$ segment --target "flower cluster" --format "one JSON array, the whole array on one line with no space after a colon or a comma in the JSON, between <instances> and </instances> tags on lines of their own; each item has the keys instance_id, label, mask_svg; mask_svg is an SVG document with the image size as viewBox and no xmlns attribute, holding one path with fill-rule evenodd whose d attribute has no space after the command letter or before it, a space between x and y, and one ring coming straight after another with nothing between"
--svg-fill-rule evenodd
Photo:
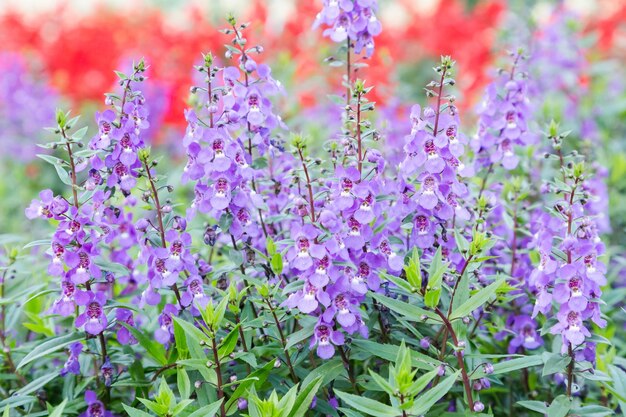
<instances>
[{"instance_id":1,"label":"flower cluster","mask_svg":"<svg viewBox=\"0 0 626 417\"><path fill-rule=\"evenodd\" d=\"M601 316L599 300L602 293L601 288L607 281L605 276L606 268L598 258L604 254L605 248L599 236L594 220L585 213L581 189L585 179L584 165L580 162L561 167L567 189L563 189L555 183L554 188L560 191L561 197L553 205L553 215L545 213L537 220L534 230L535 245L540 257L539 263L530 276L530 284L536 291L536 299L533 317L538 314L551 315L553 302L557 302L556 317L559 322L551 328L551 332L562 336L562 350L570 353L584 343L591 335L585 322L589 320L603 328L607 323ZM561 147L566 135L557 133L554 123L550 128L550 138L562 161ZM553 245L558 248L560 256L554 254Z\"/></svg>"},{"instance_id":2,"label":"flower cluster","mask_svg":"<svg viewBox=\"0 0 626 417\"><path fill-rule=\"evenodd\" d=\"M375 14L377 10L377 0L324 0L324 8L317 14L314 24L314 28L323 25L329 27L324 30L324 36L329 36L334 43L347 42L353 45L355 51L358 55L364 50L367 57L372 56L375 48L374 37L380 34L382 30L382 26Z\"/></svg>"},{"instance_id":3,"label":"flower cluster","mask_svg":"<svg viewBox=\"0 0 626 417\"><path fill-rule=\"evenodd\" d=\"M519 157L515 154L516 147L528 146L534 142L533 134L529 130L528 122L532 116L530 102L528 95L527 76L523 69L522 62L525 58L521 50L512 55L514 60L510 71L502 71L494 81L487 88L487 93L478 110L479 117L478 131L471 145L475 153L477 169L495 164L500 164L507 170L515 169L519 162Z\"/></svg>"},{"instance_id":4,"label":"flower cluster","mask_svg":"<svg viewBox=\"0 0 626 417\"><path fill-rule=\"evenodd\" d=\"M270 68L264 64L258 64L251 56L262 52L262 46L247 48L242 32L247 25L238 26L231 17L230 22L232 27L223 32L234 35L233 43L238 46L229 50L226 57L238 56L238 66L219 67L215 65L212 55L206 55L202 66L197 67L205 76L205 87L195 87L191 90L196 94L202 106L201 113L189 109L186 113L188 125L183 143L187 150L188 162L183 175L183 181L194 181L195 199L187 216L192 217L197 211L215 218L228 217L231 223L229 232L238 240L244 234L257 238L260 230L249 226L263 222L262 210L265 206L259 181L263 176L263 172L253 165L253 149L260 155L270 159L282 153L282 145L272 137L272 130L285 127L279 116L274 113L269 97L283 91L280 83L272 78Z\"/></svg>"},{"instance_id":5,"label":"flower cluster","mask_svg":"<svg viewBox=\"0 0 626 417\"><path fill-rule=\"evenodd\" d=\"M56 139L42 158L53 165L69 196L44 189L25 211L28 219L46 219L54 228L47 252L49 283L26 292L27 303L8 303L19 284L11 283L20 251L12 251L6 264L0 250L0 309L1 379L9 382L7 393L24 393L41 372L35 362L50 354L56 359L42 366L64 376L63 395L85 395L81 417L144 414L130 403L159 415L221 415L243 412L293 417L353 409L365 415L426 415L447 410L468 415L502 409L495 384L511 385L520 378L504 371L523 370L520 392L510 392L506 410L516 403L549 413L553 406L524 398L540 398L534 387L549 387L550 381L527 377L529 368L542 364L558 384L567 378L567 396L556 396L554 404L578 414L579 400L572 401L574 379L598 365L615 374L622 371L610 365L613 354L597 347L607 321L602 310L602 288L609 282L602 239L603 182L593 180L583 156L553 122L547 135L554 150L537 160L537 105L546 95L535 90L521 52L512 55L512 69L498 73L478 110L476 138L468 139L451 86L455 86L454 61L446 55L435 66L436 78L424 89L432 104L412 106L408 122L398 120L405 107L393 101L376 121L370 87L358 78L349 51L373 53L373 36L380 31L374 0L326 1L316 23L331 26L325 31L346 53L345 97L336 97L341 106L333 107L322 144L302 133L292 135L288 151L282 136L287 129L272 102L284 89L258 57L264 48L249 45L244 33L247 25L228 17L225 61L207 53L196 70L202 79L192 87L182 146L187 154L181 180L190 186L174 195L174 184L148 144L151 128L160 132L146 98L147 65L141 59L128 75L118 71L120 93L106 94L106 110L96 113L97 130L83 150L87 128L76 129L78 118L57 110ZM539 187L531 186L553 170L549 161L559 161L556 179ZM29 414L39 406L34 396L20 395L20 406ZM22 318L31 320L20 334L6 327ZM63 317L51 327L43 309ZM57 337L39 347L40 334ZM65 333L61 323L72 323L70 335ZM127 394L120 387L140 387ZM271 391L278 379L282 388Z\"/></svg>"},{"instance_id":6,"label":"flower cluster","mask_svg":"<svg viewBox=\"0 0 626 417\"><path fill-rule=\"evenodd\" d=\"M38 152L36 144L42 136L42 131L54 116L54 111L60 99L57 92L47 84L37 79L33 73L29 71L26 62L17 54L4 52L0 54L0 72L2 76L0 83L0 146L2 146L2 154L6 159L13 158L20 161L31 161Z\"/></svg>"},{"instance_id":7,"label":"flower cluster","mask_svg":"<svg viewBox=\"0 0 626 417\"><path fill-rule=\"evenodd\" d=\"M435 244L445 246L444 256L452 255L455 240L446 238L447 225L455 221L463 222L470 219L470 213L461 201L467 194L467 186L459 179L473 174L472 167L461 162L468 140L461 131L458 110L454 103L454 96L445 94L444 87L455 84L452 75L454 62L448 57L442 57L441 64L435 68L441 78L430 83L427 90L429 96L438 98L435 108L427 107L422 110L418 104L413 107L411 113L412 128L404 143L405 157L399 168L399 173L404 181L400 183L400 192L404 201L403 214L410 217L413 224L410 240L411 244L425 250L434 248ZM460 258L450 260L456 263L460 262Z\"/></svg>"}]
</instances>

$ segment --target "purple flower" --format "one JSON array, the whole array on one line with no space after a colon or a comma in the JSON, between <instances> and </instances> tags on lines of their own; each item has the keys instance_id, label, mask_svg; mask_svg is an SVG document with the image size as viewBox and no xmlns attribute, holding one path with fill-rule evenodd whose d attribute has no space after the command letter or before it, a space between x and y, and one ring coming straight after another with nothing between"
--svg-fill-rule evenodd
<instances>
[{"instance_id":1,"label":"purple flower","mask_svg":"<svg viewBox=\"0 0 626 417\"><path fill-rule=\"evenodd\" d=\"M93 335L98 335L105 329L108 323L103 307L106 301L104 293L100 292L94 294L93 292L87 292L87 296L83 299L77 300L77 304L86 306L84 312L78 316L75 322L76 327L80 327L84 326L86 332Z\"/></svg>"},{"instance_id":2,"label":"purple flower","mask_svg":"<svg viewBox=\"0 0 626 417\"><path fill-rule=\"evenodd\" d=\"M69 357L60 373L61 376L65 376L69 373L80 375L80 369L79 356L83 348L83 344L80 342L75 342L70 345L69 350Z\"/></svg>"},{"instance_id":3,"label":"purple flower","mask_svg":"<svg viewBox=\"0 0 626 417\"><path fill-rule=\"evenodd\" d=\"M120 325L116 333L118 342L123 345L132 344L136 344L137 342L136 338L132 334L129 329L124 326ZM127 309L121 308L116 308L116 319L118 323L124 323L134 328L135 324L132 311Z\"/></svg>"},{"instance_id":4,"label":"purple flower","mask_svg":"<svg viewBox=\"0 0 626 417\"><path fill-rule=\"evenodd\" d=\"M324 0L324 7L318 14L314 23L314 28L323 25L329 27L323 31L324 36L330 37L333 42L341 43L344 42L349 38L354 44L355 52L359 55L364 49L367 57L371 57L374 50L374 37L378 35L382 32L382 25L374 13L377 8L377 2L373 0L369 1L363 0L359 1L343 0Z\"/></svg>"},{"instance_id":5,"label":"purple flower","mask_svg":"<svg viewBox=\"0 0 626 417\"><path fill-rule=\"evenodd\" d=\"M108 357L107 357L100 369L100 375L103 380L104 384L106 387L110 387L112 383L112 380L114 376L114 369Z\"/></svg>"},{"instance_id":6,"label":"purple flower","mask_svg":"<svg viewBox=\"0 0 626 417\"><path fill-rule=\"evenodd\" d=\"M315 243L315 240L319 233L315 227L311 225L305 225L300 231L295 233L295 246L288 252L287 257L293 267L301 271L305 271L313 266L313 258L320 259L326 254L323 247Z\"/></svg>"},{"instance_id":7,"label":"purple flower","mask_svg":"<svg viewBox=\"0 0 626 417\"><path fill-rule=\"evenodd\" d=\"M323 322L319 322L315 327L313 337L311 341L311 349L317 344L317 349L316 351L318 356L323 359L330 359L334 354L335 350L335 346L343 345L345 339L342 333L334 330L331 326Z\"/></svg>"},{"instance_id":8,"label":"purple flower","mask_svg":"<svg viewBox=\"0 0 626 417\"><path fill-rule=\"evenodd\" d=\"M519 159L515 152L515 148L533 144L536 140L529 130L526 122L532 117L528 88L528 80L524 71L525 67L521 62L526 58L519 52L512 55L514 61L510 71L501 72L492 84L488 86L486 95L478 110L479 117L478 130L472 145L476 153L476 168L483 167L499 163L507 170L513 169L518 165Z\"/></svg>"},{"instance_id":9,"label":"purple flower","mask_svg":"<svg viewBox=\"0 0 626 417\"><path fill-rule=\"evenodd\" d=\"M87 390L85 393L85 401L87 405L87 410L79 416L82 417L113 417L113 414L105 409L104 404L98 400L97 395L94 391Z\"/></svg>"},{"instance_id":10,"label":"purple flower","mask_svg":"<svg viewBox=\"0 0 626 417\"><path fill-rule=\"evenodd\" d=\"M74 314L76 305L76 299L77 291L80 295L80 290L77 290L75 285L72 281L68 280L63 280L61 283L61 297L55 301L52 307L52 312L60 315L66 317Z\"/></svg>"},{"instance_id":11,"label":"purple flower","mask_svg":"<svg viewBox=\"0 0 626 417\"><path fill-rule=\"evenodd\" d=\"M63 219L63 215L68 211L69 205L66 200L59 196L54 197L51 190L42 190L39 195L40 199L38 200L34 199L25 211L26 217L30 219L43 218L51 219L53 218L58 220Z\"/></svg>"},{"instance_id":12,"label":"purple flower","mask_svg":"<svg viewBox=\"0 0 626 417\"><path fill-rule=\"evenodd\" d=\"M192 305L194 309L195 308L200 308L204 309L210 300L208 296L204 292L202 280L199 276L191 276L184 282L187 287L186 291L181 295L181 302L183 306L188 306Z\"/></svg>"},{"instance_id":13,"label":"purple flower","mask_svg":"<svg viewBox=\"0 0 626 417\"><path fill-rule=\"evenodd\" d=\"M248 407L248 402L245 398L241 397L237 400L237 406L240 411L246 410Z\"/></svg>"},{"instance_id":14,"label":"purple flower","mask_svg":"<svg viewBox=\"0 0 626 417\"><path fill-rule=\"evenodd\" d=\"M509 342L508 353L518 353L521 347L527 350L532 350L539 347L544 343L538 332L538 326L535 320L526 315L519 315L517 316L512 316L508 319L512 322L510 326L511 330L515 333L515 337Z\"/></svg>"},{"instance_id":15,"label":"purple flower","mask_svg":"<svg viewBox=\"0 0 626 417\"><path fill-rule=\"evenodd\" d=\"M98 127L98 133L90 140L90 148L95 150L98 149L107 149L111 143L111 136L113 132L113 127L112 123L116 120L116 113L112 110L108 109L103 112L96 112L95 116Z\"/></svg>"},{"instance_id":16,"label":"purple flower","mask_svg":"<svg viewBox=\"0 0 626 417\"><path fill-rule=\"evenodd\" d=\"M168 344L172 341L174 336L173 325L173 317L178 315L178 311L177 307L171 304L166 304L158 318L158 322L159 326L155 332L155 339L160 343L164 344Z\"/></svg>"}]
</instances>

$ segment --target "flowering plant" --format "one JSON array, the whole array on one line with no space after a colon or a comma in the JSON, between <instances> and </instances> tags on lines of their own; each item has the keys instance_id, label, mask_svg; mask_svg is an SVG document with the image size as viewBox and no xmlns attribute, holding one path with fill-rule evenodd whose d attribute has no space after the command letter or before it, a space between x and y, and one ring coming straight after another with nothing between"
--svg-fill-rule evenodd
<instances>
[{"instance_id":1,"label":"flowering plant","mask_svg":"<svg viewBox=\"0 0 626 417\"><path fill-rule=\"evenodd\" d=\"M243 415L297 417L308 415L402 417L429 415L529 415L533 411L553 416L605 416L624 409L623 316L614 271L619 271L619 258L610 261L611 228L600 152L589 148L584 127L601 126L611 115L586 113L581 97L564 94L574 87L548 82L542 72L571 71L571 80L586 72L585 62L549 62L542 42L509 53L503 69L496 71L476 111L476 127L457 102L457 62L445 54L434 66L434 79L425 85L426 101L415 105L397 130L380 129L380 119L390 118L371 98L374 86L359 77L368 57L375 55L383 28L377 16L381 8L375 0L326 0L313 26L339 45L330 63L343 69L343 92L331 97L334 124L322 142L306 132L290 132L279 103L287 91L264 59L264 48L248 40L249 25L230 15L221 31L227 41L224 56L203 53L185 114L186 129L179 142L186 158L180 170L161 149L149 147L155 107L150 104L150 64L141 58L127 72L116 71L119 89L106 95L104 106L96 113L93 133L68 111L56 110L53 136L39 157L53 167L59 179L23 209L42 239L1 251L0 326L3 415L182 417ZM560 26L563 11L557 10L543 32L569 40L574 34ZM566 105L553 112L541 112L538 105L558 96ZM589 118L581 125L572 114Z\"/></svg>"}]
</instances>

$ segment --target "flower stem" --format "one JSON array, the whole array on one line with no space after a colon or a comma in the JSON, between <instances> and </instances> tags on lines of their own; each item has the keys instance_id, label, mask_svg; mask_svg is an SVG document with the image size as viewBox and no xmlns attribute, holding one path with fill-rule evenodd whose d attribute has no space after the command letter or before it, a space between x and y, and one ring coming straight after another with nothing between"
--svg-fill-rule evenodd
<instances>
[{"instance_id":1,"label":"flower stem","mask_svg":"<svg viewBox=\"0 0 626 417\"><path fill-rule=\"evenodd\" d=\"M276 325L279 335L283 349L285 355L286 363L289 369L292 381L296 384L300 381L299 380L294 370L289 353L287 347L287 342L281 327L280 322L273 307L270 299L266 297L265 301L272 315Z\"/></svg>"},{"instance_id":2,"label":"flower stem","mask_svg":"<svg viewBox=\"0 0 626 417\"><path fill-rule=\"evenodd\" d=\"M440 80L438 90L437 102L433 132L433 136L437 136L438 132L438 128L440 116L441 102L443 90L443 86L445 78L447 72L447 68L445 65L442 70L442 74Z\"/></svg>"},{"instance_id":3,"label":"flower stem","mask_svg":"<svg viewBox=\"0 0 626 417\"><path fill-rule=\"evenodd\" d=\"M514 206L513 215L513 221L512 234L513 234L511 246L511 262L509 275L512 277L515 270L516 257L517 245L517 239L518 217L518 210L517 195L516 197L516 202Z\"/></svg>"},{"instance_id":4,"label":"flower stem","mask_svg":"<svg viewBox=\"0 0 626 417\"><path fill-rule=\"evenodd\" d=\"M399 400L400 404L401 407L404 403L405 398L403 394L400 394ZM403 409L402 412L402 417L408 417L407 411Z\"/></svg>"},{"instance_id":5,"label":"flower stem","mask_svg":"<svg viewBox=\"0 0 626 417\"><path fill-rule=\"evenodd\" d=\"M162 209L154 179L152 176L147 160L143 162L146 172L152 191L152 196L156 207L156 211L158 223L159 228L158 226L162 247L167 249L167 245L165 237L165 231L162 213ZM170 288L172 289L181 308L184 309L181 299L180 293L176 283L174 283Z\"/></svg>"},{"instance_id":6,"label":"flower stem","mask_svg":"<svg viewBox=\"0 0 626 417\"><path fill-rule=\"evenodd\" d=\"M459 277L455 283L451 296L450 303L447 315L448 319L449 318L452 312L454 298L461 280L462 280L464 274L472 259L473 259L473 255L470 255L467 259L460 273Z\"/></svg>"},{"instance_id":7,"label":"flower stem","mask_svg":"<svg viewBox=\"0 0 626 417\"><path fill-rule=\"evenodd\" d=\"M338 349L343 362L346 369L352 386L354 391L359 395L361 395L361 392L357 385L356 380L354 376L354 370L350 361L342 346L338 346Z\"/></svg>"},{"instance_id":8,"label":"flower stem","mask_svg":"<svg viewBox=\"0 0 626 417\"><path fill-rule=\"evenodd\" d=\"M225 402L223 400L224 396L223 383L221 368L216 340L216 335L214 332L212 339L212 348L215 365L216 369L217 381L217 394L218 400L222 399L220 406L220 413L221 417L226 417Z\"/></svg>"},{"instance_id":9,"label":"flower stem","mask_svg":"<svg viewBox=\"0 0 626 417\"><path fill-rule=\"evenodd\" d=\"M312 224L316 221L315 210L315 204L313 195L313 191L310 177L308 169L304 157L301 147L298 147L298 153L302 164L306 179L309 198L310 211Z\"/></svg>"},{"instance_id":10,"label":"flower stem","mask_svg":"<svg viewBox=\"0 0 626 417\"><path fill-rule=\"evenodd\" d=\"M486 173L481 182L481 187L478 194L477 200L479 200L482 196L486 188L488 176L493 172L494 164L495 163L491 163L488 167L488 169Z\"/></svg>"},{"instance_id":11,"label":"flower stem","mask_svg":"<svg viewBox=\"0 0 626 417\"><path fill-rule=\"evenodd\" d=\"M455 355L457 359L458 363L460 369L464 387L465 393L467 397L469 408L472 413L474 409L474 403L472 393L472 389L470 384L470 380L464 362L463 356L461 350L455 350ZM449 334L451 337L455 347L459 346L458 338L450 321L446 316L439 308L435 308L435 312L442 320L447 329Z\"/></svg>"},{"instance_id":12,"label":"flower stem","mask_svg":"<svg viewBox=\"0 0 626 417\"><path fill-rule=\"evenodd\" d=\"M351 77L351 53L350 55L351 42L350 37L347 37L346 44L347 49L346 58L346 80L347 84L346 89L346 106L349 106L350 104ZM346 111L349 112L349 110Z\"/></svg>"},{"instance_id":13,"label":"flower stem","mask_svg":"<svg viewBox=\"0 0 626 417\"><path fill-rule=\"evenodd\" d=\"M79 203L77 193L77 182L76 169L71 144L68 138L64 129L62 127L61 132L63 137L66 141L66 148L68 153L71 172L71 177L73 198L73 202L74 206L78 209L79 207Z\"/></svg>"},{"instance_id":14,"label":"flower stem","mask_svg":"<svg viewBox=\"0 0 626 417\"><path fill-rule=\"evenodd\" d=\"M361 180L362 174L362 165L363 161L362 148L361 125L361 95L360 91L357 95L357 108L356 112L357 116L356 126L357 142L358 162L359 180Z\"/></svg>"},{"instance_id":15,"label":"flower stem","mask_svg":"<svg viewBox=\"0 0 626 417\"><path fill-rule=\"evenodd\" d=\"M573 350L572 345L570 342L568 345L568 355L569 355L571 359L569 365L568 363L567 372L567 394L568 398L572 398L572 393L573 375L575 364L575 358Z\"/></svg>"}]
</instances>

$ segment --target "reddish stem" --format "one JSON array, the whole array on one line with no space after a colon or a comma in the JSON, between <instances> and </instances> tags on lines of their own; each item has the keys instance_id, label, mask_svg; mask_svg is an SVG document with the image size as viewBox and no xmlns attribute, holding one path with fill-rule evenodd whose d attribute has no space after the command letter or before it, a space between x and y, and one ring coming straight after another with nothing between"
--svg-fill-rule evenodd
<instances>
[{"instance_id":1,"label":"reddish stem","mask_svg":"<svg viewBox=\"0 0 626 417\"><path fill-rule=\"evenodd\" d=\"M442 72L441 78L440 80L438 93L435 120L433 132L433 136L437 136L438 132L438 127L440 115L441 102L443 90L443 86L445 77L447 71L447 67L445 66L444 65Z\"/></svg>"},{"instance_id":2,"label":"reddish stem","mask_svg":"<svg viewBox=\"0 0 626 417\"><path fill-rule=\"evenodd\" d=\"M165 237L165 231L164 224L162 216L162 209L159 198L157 189L148 164L147 161L144 161L144 166L146 170L147 175L152 191L152 196L155 204L157 216L160 237L163 248L167 248L167 245ZM179 290L175 282L170 288L172 289L181 308L183 307Z\"/></svg>"},{"instance_id":3,"label":"reddish stem","mask_svg":"<svg viewBox=\"0 0 626 417\"><path fill-rule=\"evenodd\" d=\"M302 152L302 148L298 147L298 153L301 160L306 179L309 198L309 202L311 215L311 220L313 223L316 221L315 210L315 205L312 186L308 168L305 161L304 156Z\"/></svg>"},{"instance_id":4,"label":"reddish stem","mask_svg":"<svg viewBox=\"0 0 626 417\"><path fill-rule=\"evenodd\" d=\"M466 396L467 396L470 412L474 412L474 403L472 393L472 389L470 383L470 379L467 372L464 362L463 356L461 351L455 349L455 353L461 373L465 392ZM455 332L451 323L445 315L436 307L435 312L442 320L448 331L448 332L452 339L455 346L456 347L460 346Z\"/></svg>"}]
</instances>

